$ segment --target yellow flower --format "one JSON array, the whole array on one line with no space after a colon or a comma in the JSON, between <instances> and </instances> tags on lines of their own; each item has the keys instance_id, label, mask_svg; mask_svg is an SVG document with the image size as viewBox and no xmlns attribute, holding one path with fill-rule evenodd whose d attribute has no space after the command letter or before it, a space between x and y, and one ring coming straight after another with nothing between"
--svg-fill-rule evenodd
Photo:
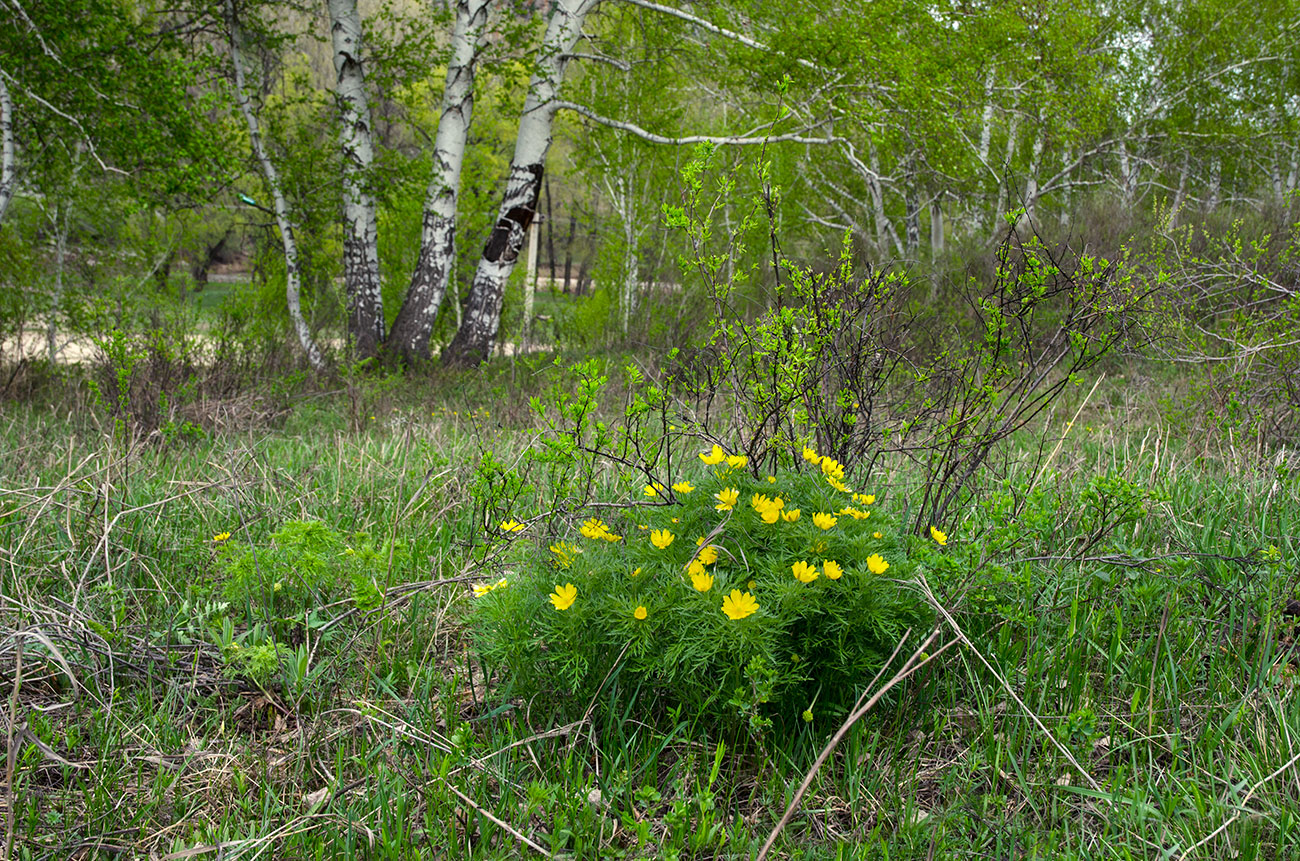
<instances>
[{"instance_id":1,"label":"yellow flower","mask_svg":"<svg viewBox=\"0 0 1300 861\"><path fill-rule=\"evenodd\" d=\"M230 531L223 531L212 536L212 541L215 543L222 543L230 539L231 535Z\"/></svg>"},{"instance_id":2,"label":"yellow flower","mask_svg":"<svg viewBox=\"0 0 1300 861\"><path fill-rule=\"evenodd\" d=\"M502 588L508 586L508 580L503 577L497 581L493 588Z\"/></svg>"},{"instance_id":3,"label":"yellow flower","mask_svg":"<svg viewBox=\"0 0 1300 861\"><path fill-rule=\"evenodd\" d=\"M656 497L663 493L665 489L661 483L655 482L645 486L643 491L645 496L652 498Z\"/></svg>"},{"instance_id":4,"label":"yellow flower","mask_svg":"<svg viewBox=\"0 0 1300 861\"><path fill-rule=\"evenodd\" d=\"M733 620L739 620L754 614L758 609L758 604L751 593L742 593L737 589L733 589L729 595L724 597L721 609L723 613Z\"/></svg>"},{"instance_id":5,"label":"yellow flower","mask_svg":"<svg viewBox=\"0 0 1300 861\"><path fill-rule=\"evenodd\" d=\"M603 539L610 534L607 525L602 521L595 518L591 518L584 522L580 529L580 533L585 537L592 539Z\"/></svg>"},{"instance_id":6,"label":"yellow flower","mask_svg":"<svg viewBox=\"0 0 1300 861\"><path fill-rule=\"evenodd\" d=\"M642 569L641 567L636 567L630 576L635 577L641 573Z\"/></svg>"},{"instance_id":7,"label":"yellow flower","mask_svg":"<svg viewBox=\"0 0 1300 861\"><path fill-rule=\"evenodd\" d=\"M839 580L843 573L843 569L837 562L828 560L823 564L823 572L828 579Z\"/></svg>"},{"instance_id":8,"label":"yellow flower","mask_svg":"<svg viewBox=\"0 0 1300 861\"><path fill-rule=\"evenodd\" d=\"M665 549L673 542L675 535L666 529L657 529L651 531L650 539L653 545L659 549Z\"/></svg>"},{"instance_id":9,"label":"yellow flower","mask_svg":"<svg viewBox=\"0 0 1300 861\"><path fill-rule=\"evenodd\" d=\"M640 621L646 619L648 614L647 609L644 605L639 605L634 611L633 615L635 619Z\"/></svg>"},{"instance_id":10,"label":"yellow flower","mask_svg":"<svg viewBox=\"0 0 1300 861\"><path fill-rule=\"evenodd\" d=\"M819 576L819 572L807 563L803 561L798 561L791 568L796 579L803 583L811 583Z\"/></svg>"},{"instance_id":11,"label":"yellow flower","mask_svg":"<svg viewBox=\"0 0 1300 861\"><path fill-rule=\"evenodd\" d=\"M787 522L796 522L800 517L801 513L801 509L796 508L781 513L781 518Z\"/></svg>"},{"instance_id":12,"label":"yellow flower","mask_svg":"<svg viewBox=\"0 0 1300 861\"><path fill-rule=\"evenodd\" d=\"M888 562L883 559L879 554L873 554L867 558L866 562L869 571L876 575L882 575L890 567Z\"/></svg>"},{"instance_id":13,"label":"yellow flower","mask_svg":"<svg viewBox=\"0 0 1300 861\"><path fill-rule=\"evenodd\" d=\"M843 465L837 461L828 457L823 457L820 462L820 466L823 473L828 479L843 480L845 473Z\"/></svg>"},{"instance_id":14,"label":"yellow flower","mask_svg":"<svg viewBox=\"0 0 1300 861\"><path fill-rule=\"evenodd\" d=\"M729 466L734 469L739 469L745 467L749 461L745 455L731 455L726 457L726 460Z\"/></svg>"},{"instance_id":15,"label":"yellow flower","mask_svg":"<svg viewBox=\"0 0 1300 861\"><path fill-rule=\"evenodd\" d=\"M718 559L718 548L712 545L708 545L699 551L696 559L705 565L710 565L715 563Z\"/></svg>"},{"instance_id":16,"label":"yellow flower","mask_svg":"<svg viewBox=\"0 0 1300 861\"><path fill-rule=\"evenodd\" d=\"M767 477L767 481L772 484L776 483L776 477L771 475L770 475L768 476Z\"/></svg>"},{"instance_id":17,"label":"yellow flower","mask_svg":"<svg viewBox=\"0 0 1300 861\"><path fill-rule=\"evenodd\" d=\"M499 524L499 528L504 532L514 533L522 531L527 527L523 524L512 519L508 519Z\"/></svg>"},{"instance_id":18,"label":"yellow flower","mask_svg":"<svg viewBox=\"0 0 1300 861\"><path fill-rule=\"evenodd\" d=\"M753 591L756 587L756 581L750 580L747 584L747 590Z\"/></svg>"},{"instance_id":19,"label":"yellow flower","mask_svg":"<svg viewBox=\"0 0 1300 861\"><path fill-rule=\"evenodd\" d=\"M853 500L861 504L868 505L874 504L876 497L871 494L855 494L853 496Z\"/></svg>"},{"instance_id":20,"label":"yellow flower","mask_svg":"<svg viewBox=\"0 0 1300 861\"><path fill-rule=\"evenodd\" d=\"M941 531L932 525L930 531L931 536L936 542L942 546L946 545L947 541L947 536L945 532Z\"/></svg>"},{"instance_id":21,"label":"yellow flower","mask_svg":"<svg viewBox=\"0 0 1300 861\"><path fill-rule=\"evenodd\" d=\"M551 545L549 549L557 558L557 562L561 567L566 568L570 567L577 555L582 552L581 548L571 545L564 541L561 541L556 544Z\"/></svg>"},{"instance_id":22,"label":"yellow flower","mask_svg":"<svg viewBox=\"0 0 1300 861\"><path fill-rule=\"evenodd\" d=\"M781 511L786 503L779 497L772 499L763 494L754 494L751 500L751 505L755 511L759 513L763 521L768 524L774 524L780 519Z\"/></svg>"},{"instance_id":23,"label":"yellow flower","mask_svg":"<svg viewBox=\"0 0 1300 861\"><path fill-rule=\"evenodd\" d=\"M687 566L687 571L689 575L693 576L704 573L706 569L705 564L697 558L692 560Z\"/></svg>"},{"instance_id":24,"label":"yellow flower","mask_svg":"<svg viewBox=\"0 0 1300 861\"><path fill-rule=\"evenodd\" d=\"M727 488L714 495L718 502L715 508L720 511L732 510L738 501L739 497L739 491L733 488Z\"/></svg>"},{"instance_id":25,"label":"yellow flower","mask_svg":"<svg viewBox=\"0 0 1300 861\"><path fill-rule=\"evenodd\" d=\"M802 451L802 456L804 460L815 465L820 463L822 457L809 447L804 447Z\"/></svg>"},{"instance_id":26,"label":"yellow flower","mask_svg":"<svg viewBox=\"0 0 1300 861\"><path fill-rule=\"evenodd\" d=\"M832 477L827 477L828 483L835 489L844 493L852 493L851 489L841 481Z\"/></svg>"},{"instance_id":27,"label":"yellow flower","mask_svg":"<svg viewBox=\"0 0 1300 861\"><path fill-rule=\"evenodd\" d=\"M837 522L837 518L828 513L818 512L813 515L813 523L819 528L823 530L827 530L834 526Z\"/></svg>"},{"instance_id":28,"label":"yellow flower","mask_svg":"<svg viewBox=\"0 0 1300 861\"><path fill-rule=\"evenodd\" d=\"M862 520L870 517L870 511L864 511L851 507L845 507L836 513L847 515L852 517L856 520Z\"/></svg>"},{"instance_id":29,"label":"yellow flower","mask_svg":"<svg viewBox=\"0 0 1300 861\"><path fill-rule=\"evenodd\" d=\"M875 539L882 539L883 537L883 533L878 531L874 532L872 537Z\"/></svg>"},{"instance_id":30,"label":"yellow flower","mask_svg":"<svg viewBox=\"0 0 1300 861\"><path fill-rule=\"evenodd\" d=\"M706 454L700 454L699 457L704 464L708 465L715 465L720 463L728 457L718 444L714 444L710 453Z\"/></svg>"},{"instance_id":31,"label":"yellow flower","mask_svg":"<svg viewBox=\"0 0 1300 861\"><path fill-rule=\"evenodd\" d=\"M672 485L672 488L675 492L683 494L688 494L696 488L688 481L682 481Z\"/></svg>"},{"instance_id":32,"label":"yellow flower","mask_svg":"<svg viewBox=\"0 0 1300 861\"><path fill-rule=\"evenodd\" d=\"M572 583L567 583L563 586L557 586L555 590L549 597L556 610L561 611L565 610L572 606L576 599L577 591L576 587Z\"/></svg>"},{"instance_id":33,"label":"yellow flower","mask_svg":"<svg viewBox=\"0 0 1300 861\"><path fill-rule=\"evenodd\" d=\"M493 584L487 583L477 584L473 586L473 592L476 597L481 597L492 591L495 587Z\"/></svg>"},{"instance_id":34,"label":"yellow flower","mask_svg":"<svg viewBox=\"0 0 1300 861\"><path fill-rule=\"evenodd\" d=\"M700 592L706 592L710 590L714 582L713 576L702 572L691 574L691 581L693 588Z\"/></svg>"}]
</instances>

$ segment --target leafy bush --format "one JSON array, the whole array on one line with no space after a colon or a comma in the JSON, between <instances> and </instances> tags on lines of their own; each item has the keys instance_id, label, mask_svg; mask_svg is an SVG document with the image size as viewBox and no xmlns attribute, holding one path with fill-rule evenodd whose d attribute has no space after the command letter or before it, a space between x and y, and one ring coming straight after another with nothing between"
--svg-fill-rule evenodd
<instances>
[{"instance_id":1,"label":"leafy bush","mask_svg":"<svg viewBox=\"0 0 1300 861\"><path fill-rule=\"evenodd\" d=\"M309 631L312 644L317 647L327 640L326 625L335 615L329 608L348 598L360 611L374 610L383 604L390 560L405 561L405 547L375 543L366 533L345 534L319 521L288 521L271 536L272 544L260 548L231 544L227 532L214 538L219 541L225 576L221 591L229 615L213 633L232 672L264 685L283 669L291 687L302 687L311 674L306 647ZM243 608L249 623L243 633L236 634L233 620Z\"/></svg>"},{"instance_id":2,"label":"leafy bush","mask_svg":"<svg viewBox=\"0 0 1300 861\"><path fill-rule=\"evenodd\" d=\"M769 725L774 714L790 718L818 704L818 712L839 713L877 669L906 628L924 624L929 614L917 597L893 578L906 577L912 565L889 517L874 509L874 496L855 493L844 484L842 466L807 449L804 456L821 469L801 473L787 469L755 479L742 455L729 457L717 446L699 457L707 467L683 469L671 486L652 482L636 492L644 504L624 503L584 521L578 535L523 545L516 569L500 580L478 585L474 619L479 653L490 666L506 670L520 693L561 692L582 708L615 674L622 673L621 689L651 688L663 700L726 719L742 718L756 731ZM526 539L528 526L509 519L498 525L503 541Z\"/></svg>"}]
</instances>

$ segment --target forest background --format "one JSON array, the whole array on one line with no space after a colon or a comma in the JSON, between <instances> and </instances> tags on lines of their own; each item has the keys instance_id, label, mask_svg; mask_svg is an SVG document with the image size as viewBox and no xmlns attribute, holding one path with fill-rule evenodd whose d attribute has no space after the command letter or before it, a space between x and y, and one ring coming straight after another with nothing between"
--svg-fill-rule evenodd
<instances>
[{"instance_id":1,"label":"forest background","mask_svg":"<svg viewBox=\"0 0 1300 861\"><path fill-rule=\"evenodd\" d=\"M0 0L0 398L8 456L0 467L0 680L8 690L4 857L548 855L954 857L1289 857L1300 849L1294 645L1300 608L1293 527L1300 505L1294 450L1300 419L1300 8L1293 2L974 3L594 0L166 4ZM561 589L585 566L639 560L638 526L665 557L682 520L745 561L740 571L678 572L650 593L584 570L577 600ZM716 579L731 627L627 625L691 612ZM849 606L827 590L853 580L866 603ZM780 542L758 526L789 523Z\"/></svg>"}]
</instances>

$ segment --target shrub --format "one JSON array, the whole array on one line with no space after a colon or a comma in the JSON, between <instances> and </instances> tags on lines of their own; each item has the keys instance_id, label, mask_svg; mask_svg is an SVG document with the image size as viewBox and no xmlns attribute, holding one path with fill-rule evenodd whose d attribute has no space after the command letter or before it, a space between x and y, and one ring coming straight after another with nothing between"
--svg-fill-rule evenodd
<instances>
[{"instance_id":1,"label":"shrub","mask_svg":"<svg viewBox=\"0 0 1300 861\"><path fill-rule=\"evenodd\" d=\"M532 544L525 525L509 519L497 526L503 541L524 541L517 567L504 578L479 584L473 618L479 653L490 666L506 670L521 694L557 692L581 709L617 673L623 690L649 688L668 704L681 704L722 719L743 719L755 731L768 726L774 716L792 717L819 703L818 712L838 713L878 668L906 627L924 624L929 615L917 597L894 578L906 577L912 566L890 518L874 508L875 498L849 489L837 462L805 452L821 469L800 474L786 468L770 476L753 478L742 455L729 457L717 446L692 467L683 468L671 485L652 483L634 491L639 501L602 509L583 523L578 534Z\"/></svg>"}]
</instances>

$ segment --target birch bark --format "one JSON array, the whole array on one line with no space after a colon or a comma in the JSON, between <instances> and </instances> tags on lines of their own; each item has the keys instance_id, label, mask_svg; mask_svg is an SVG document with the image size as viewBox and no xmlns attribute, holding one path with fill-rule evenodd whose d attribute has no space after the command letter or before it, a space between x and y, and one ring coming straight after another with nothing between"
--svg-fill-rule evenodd
<instances>
[{"instance_id":1,"label":"birch bark","mask_svg":"<svg viewBox=\"0 0 1300 861\"><path fill-rule=\"evenodd\" d=\"M13 102L4 77L3 69L0 67L0 223L2 223L15 189L15 163L13 113Z\"/></svg>"},{"instance_id":2,"label":"birch bark","mask_svg":"<svg viewBox=\"0 0 1300 861\"><path fill-rule=\"evenodd\" d=\"M451 49L433 155L434 171L427 191L423 220L421 250L407 292L388 339L388 350L408 364L429 358L429 340L438 311L446 293L455 254L455 233L457 200L464 155L473 112L475 59L485 29L490 0L457 0Z\"/></svg>"},{"instance_id":3,"label":"birch bark","mask_svg":"<svg viewBox=\"0 0 1300 861\"><path fill-rule=\"evenodd\" d=\"M595 4L595 0L555 0L521 114L509 177L496 224L479 261L461 327L444 354L444 362L453 365L476 365L487 359L496 343L505 284L517 261L530 223L535 215L544 172L545 159L551 143L554 117L558 109L557 98L569 57L580 37L585 17Z\"/></svg>"},{"instance_id":4,"label":"birch bark","mask_svg":"<svg viewBox=\"0 0 1300 861\"><path fill-rule=\"evenodd\" d=\"M328 0L336 84L336 93L341 115L340 139L343 159L343 197L344 227L343 249L344 277L348 306L348 328L358 356L364 358L376 356L383 341L385 325L381 288L377 242L378 238L375 200L367 185L374 158L371 115L365 85L362 51L363 33L356 0Z\"/></svg>"},{"instance_id":5,"label":"birch bark","mask_svg":"<svg viewBox=\"0 0 1300 861\"><path fill-rule=\"evenodd\" d=\"M324 361L302 314L301 299L300 261L288 203L284 195L279 175L264 146L257 117L253 109L245 79L243 53L244 35L236 14L233 0L225 0L224 9L229 40L228 45L233 69L235 98L248 129L251 145L262 170L273 200L275 218L280 231L286 269L286 295L289 314L303 350L313 370L323 370Z\"/></svg>"},{"instance_id":6,"label":"birch bark","mask_svg":"<svg viewBox=\"0 0 1300 861\"><path fill-rule=\"evenodd\" d=\"M995 208L991 215L990 231L995 237L1000 232L1003 218L1006 214L1008 188L1007 179L1015 153L1020 116L1019 112L1012 112L1008 126L1008 136L1004 160L999 175Z\"/></svg>"}]
</instances>

